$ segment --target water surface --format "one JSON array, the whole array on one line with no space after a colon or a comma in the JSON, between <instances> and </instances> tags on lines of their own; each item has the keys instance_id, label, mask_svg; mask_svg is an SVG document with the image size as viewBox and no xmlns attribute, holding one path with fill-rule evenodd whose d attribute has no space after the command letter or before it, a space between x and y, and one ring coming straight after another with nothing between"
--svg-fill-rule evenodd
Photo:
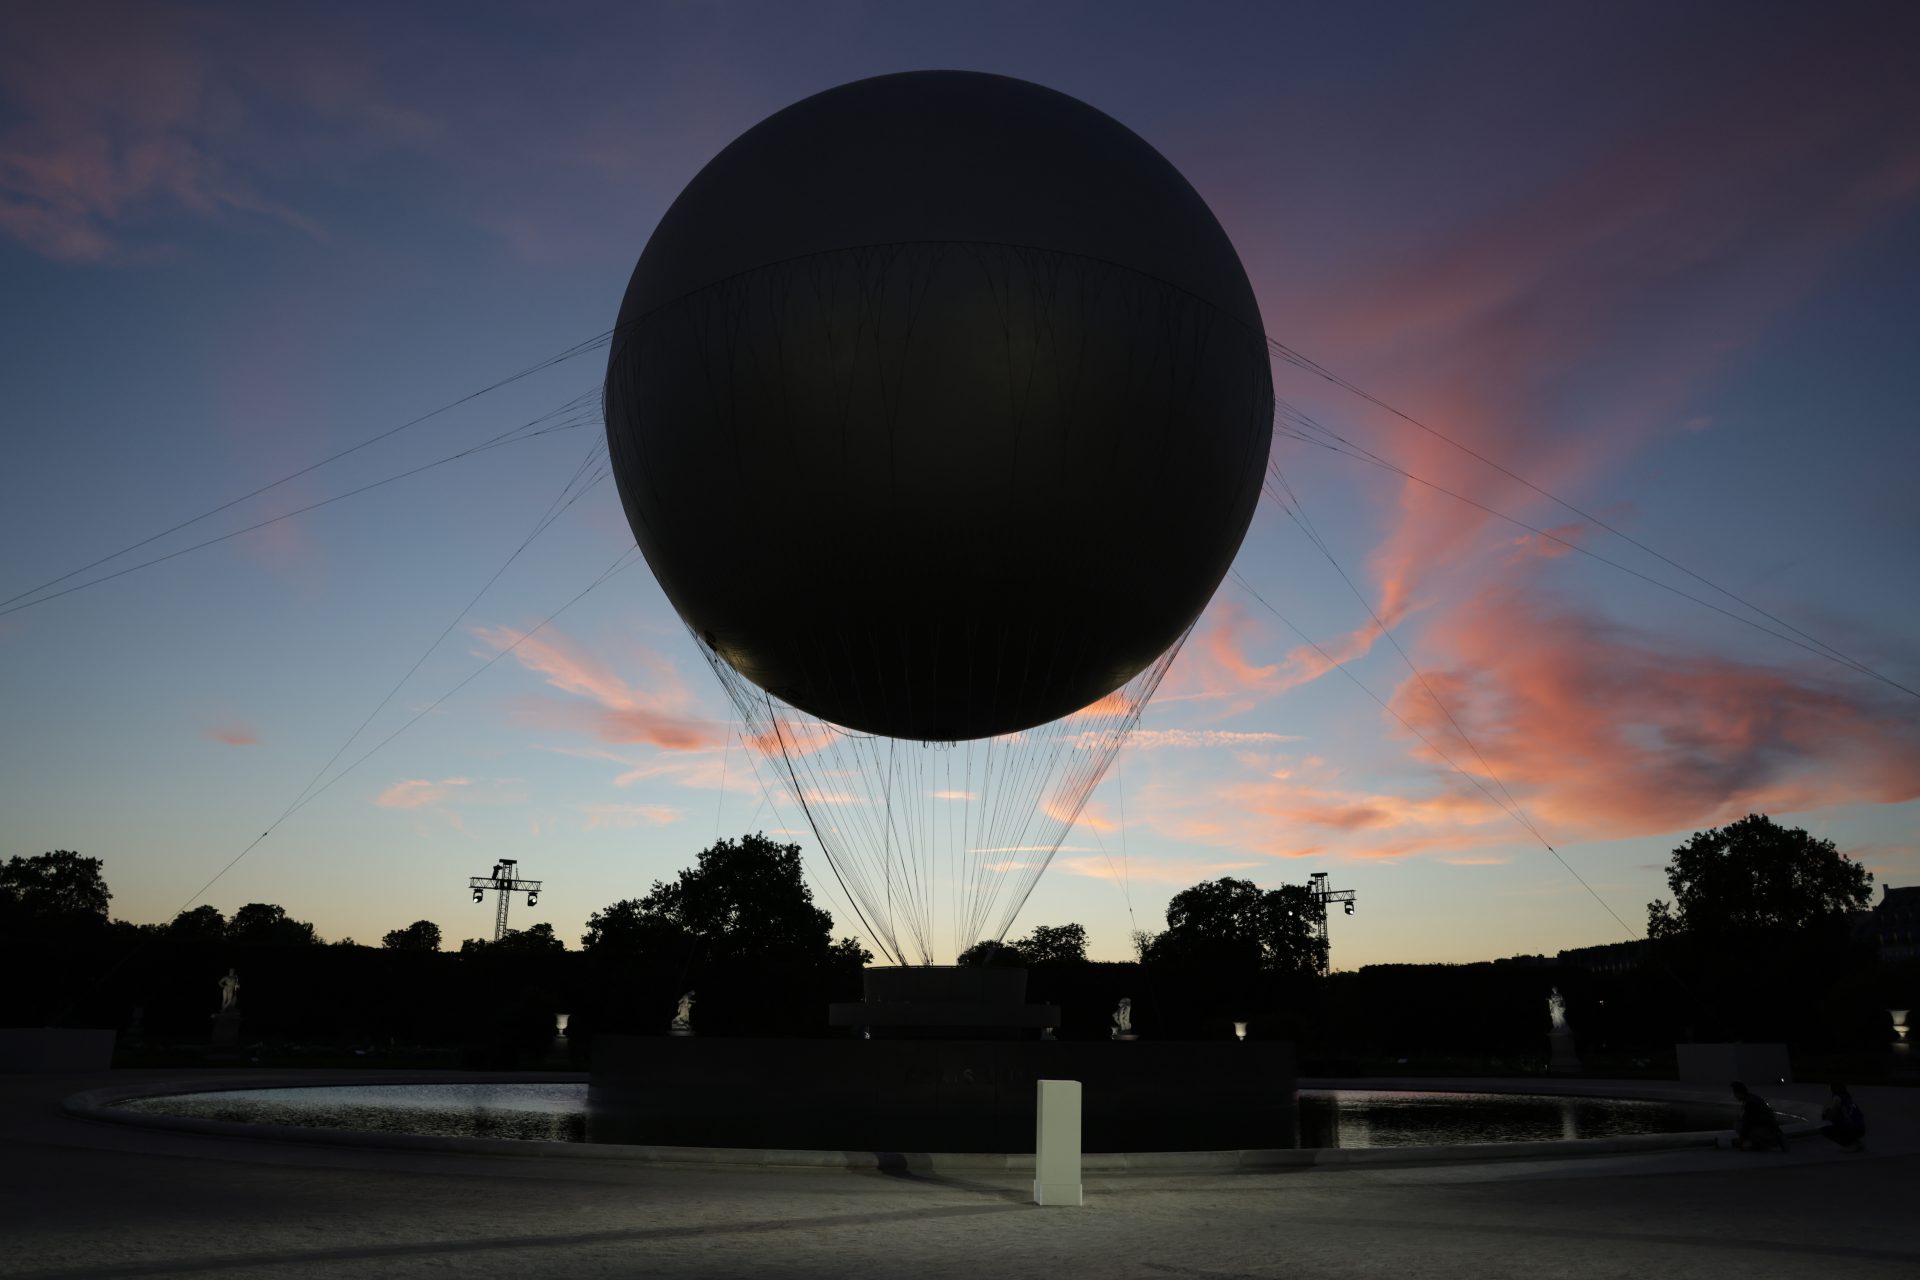
<instances>
[{"instance_id":1,"label":"water surface","mask_svg":"<svg viewBox=\"0 0 1920 1280\"><path fill-rule=\"evenodd\" d=\"M1301 1146L1320 1148L1371 1148L1586 1139L1635 1134L1688 1132L1730 1128L1737 1112L1729 1105L1565 1096L1365 1090L1303 1090L1300 1094ZM353 1085L229 1090L131 1099L116 1105L137 1112L241 1122L441 1136L504 1138L554 1142L588 1142L588 1085L576 1083L524 1084Z\"/></svg>"}]
</instances>

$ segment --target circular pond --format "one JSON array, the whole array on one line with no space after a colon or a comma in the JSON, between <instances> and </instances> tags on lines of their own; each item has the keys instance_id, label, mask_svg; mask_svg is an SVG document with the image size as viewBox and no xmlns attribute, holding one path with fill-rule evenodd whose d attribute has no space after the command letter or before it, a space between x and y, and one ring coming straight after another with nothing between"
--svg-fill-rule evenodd
<instances>
[{"instance_id":1,"label":"circular pond","mask_svg":"<svg viewBox=\"0 0 1920 1280\"><path fill-rule=\"evenodd\" d=\"M1736 1113L1731 1104L1541 1095L1340 1089L1299 1092L1301 1146L1312 1148L1378 1148L1593 1139L1629 1135L1696 1132L1731 1127ZM453 1137L481 1137L553 1142L594 1142L585 1084L571 1083L517 1084L394 1084L224 1090L126 1099L114 1106L138 1113L249 1123Z\"/></svg>"}]
</instances>

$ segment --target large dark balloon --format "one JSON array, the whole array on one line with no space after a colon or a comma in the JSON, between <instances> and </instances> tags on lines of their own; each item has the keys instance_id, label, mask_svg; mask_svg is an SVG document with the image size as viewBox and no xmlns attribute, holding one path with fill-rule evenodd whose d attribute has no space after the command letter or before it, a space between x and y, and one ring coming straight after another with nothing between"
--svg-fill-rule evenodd
<instances>
[{"instance_id":1,"label":"large dark balloon","mask_svg":"<svg viewBox=\"0 0 1920 1280\"><path fill-rule=\"evenodd\" d=\"M964 740L1029 728L1090 704L1137 674L1191 625L1230 566L1255 507L1271 436L1272 386L1260 313L1234 248L1202 199L1163 157L1121 124L1080 101L1027 82L976 73L919 72L858 81L801 101L749 130L714 158L671 205L642 254L623 301L607 373L605 412L614 471L637 542L681 617L721 658L762 688L828 721L871 733L925 740Z\"/></svg>"}]
</instances>

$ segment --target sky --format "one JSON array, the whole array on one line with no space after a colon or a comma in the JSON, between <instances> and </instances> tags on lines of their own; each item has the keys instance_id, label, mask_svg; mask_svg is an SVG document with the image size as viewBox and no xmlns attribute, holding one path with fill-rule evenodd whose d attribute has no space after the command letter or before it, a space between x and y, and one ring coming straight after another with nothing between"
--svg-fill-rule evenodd
<instances>
[{"instance_id":1,"label":"sky","mask_svg":"<svg viewBox=\"0 0 1920 1280\"><path fill-rule=\"evenodd\" d=\"M548 887L530 912L575 943L590 913L673 875L719 834L792 833L841 932L860 933L796 808L734 734L729 704L642 562L590 586L633 544L611 482L572 484L600 436L590 408L605 362L597 348L464 400L604 332L659 214L713 152L772 111L849 79L921 67L984 70L1046 83L1110 113L1166 154L1213 207L1246 264L1270 335L1373 397L1277 361L1282 401L1397 470L1281 434L1272 454L1295 503L1262 503L1234 568L1015 925L1084 923L1095 958L1124 959L1180 888L1226 874L1274 887L1323 871L1360 901L1331 924L1335 968L1542 953L1634 937L1687 835L1758 810L1816 833L1893 885L1920 882L1920 696L1920 468L1920 127L1920 12L1905 4L552 4L25 3L0 11L0 598L0 667L0 856L69 848L103 859L117 917L160 922L190 903L279 902L333 939L434 919L452 944L492 929L464 886L505 856ZM380 481L378 487L194 551L182 549ZM498 447L429 466L533 422Z\"/></svg>"}]
</instances>

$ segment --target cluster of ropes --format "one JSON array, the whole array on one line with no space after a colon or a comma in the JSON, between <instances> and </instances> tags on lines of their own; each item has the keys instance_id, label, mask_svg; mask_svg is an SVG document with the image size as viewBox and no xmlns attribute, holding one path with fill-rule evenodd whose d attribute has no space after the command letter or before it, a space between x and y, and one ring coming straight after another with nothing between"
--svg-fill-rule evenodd
<instances>
[{"instance_id":1,"label":"cluster of ropes","mask_svg":"<svg viewBox=\"0 0 1920 1280\"><path fill-rule=\"evenodd\" d=\"M834 874L877 947L896 963L933 964L939 927L947 924L955 956L980 940L1002 941L1181 648L1185 635L1123 687L1072 716L1020 732L964 742L920 742L855 732L801 711L742 677L697 636L693 637L739 715L744 741L772 765L775 777L806 816Z\"/></svg>"}]
</instances>

